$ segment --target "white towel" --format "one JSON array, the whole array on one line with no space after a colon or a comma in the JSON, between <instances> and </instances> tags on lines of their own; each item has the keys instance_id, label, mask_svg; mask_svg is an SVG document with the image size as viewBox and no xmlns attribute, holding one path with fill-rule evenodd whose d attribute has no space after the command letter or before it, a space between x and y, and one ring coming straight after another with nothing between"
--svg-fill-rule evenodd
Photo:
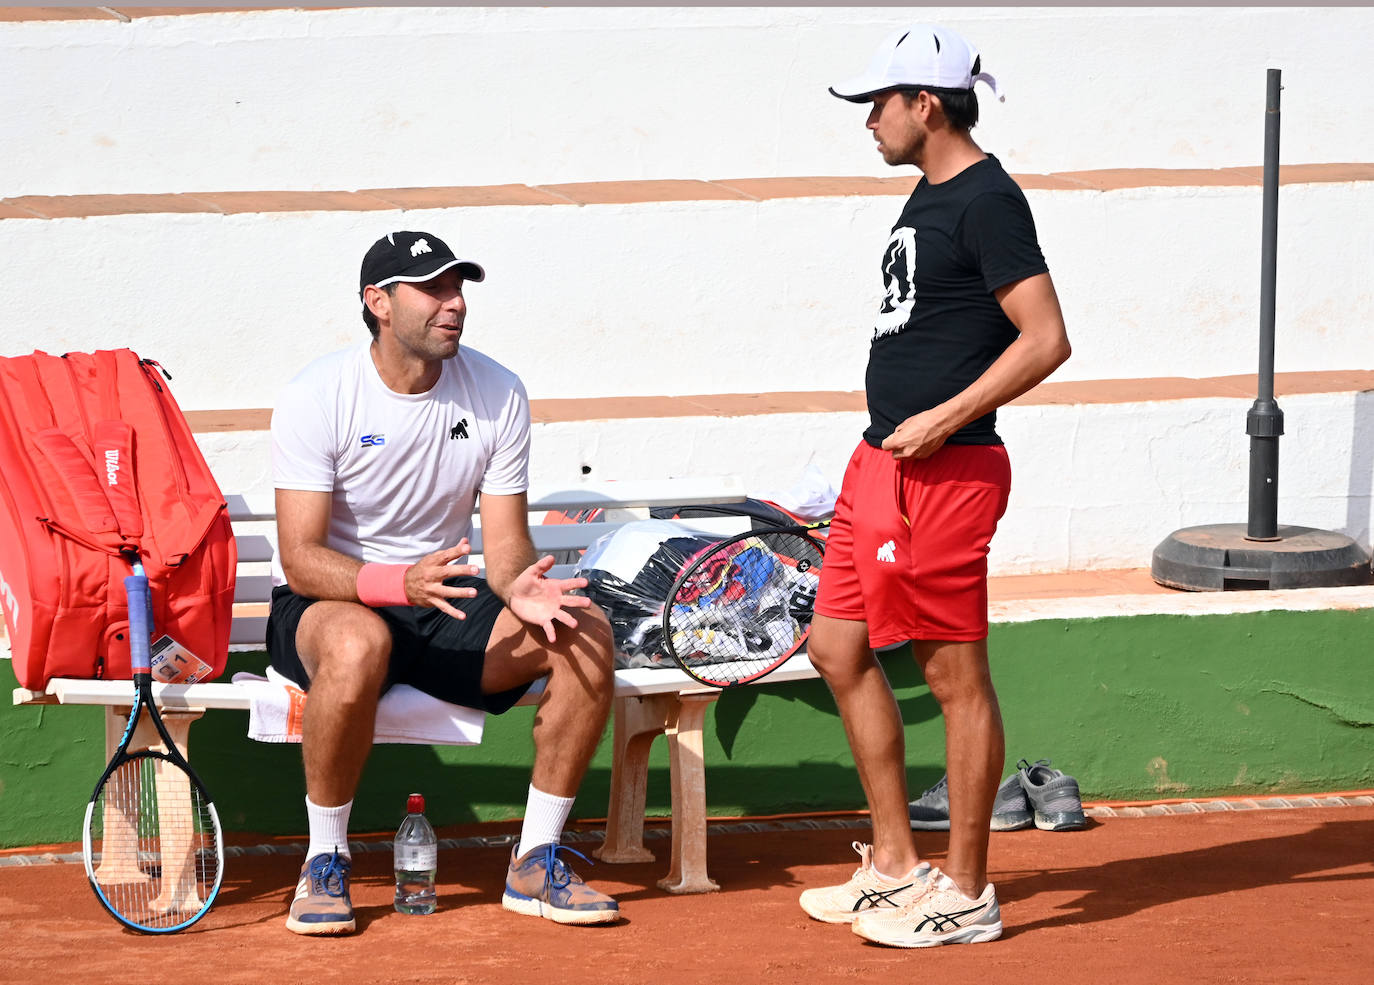
<instances>
[{"instance_id":1,"label":"white towel","mask_svg":"<svg viewBox=\"0 0 1374 985\"><path fill-rule=\"evenodd\" d=\"M373 743L475 745L481 742L486 712L448 703L403 683L389 688L378 704ZM266 677L242 672L233 675L232 683L252 688L248 737L265 742L300 742L306 693L269 666Z\"/></svg>"}]
</instances>

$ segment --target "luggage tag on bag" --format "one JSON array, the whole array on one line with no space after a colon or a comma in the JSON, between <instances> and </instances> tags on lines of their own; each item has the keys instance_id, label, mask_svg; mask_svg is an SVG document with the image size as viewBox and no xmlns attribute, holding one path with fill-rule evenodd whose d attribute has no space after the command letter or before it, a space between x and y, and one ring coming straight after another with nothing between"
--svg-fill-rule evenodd
<instances>
[{"instance_id":1,"label":"luggage tag on bag","mask_svg":"<svg viewBox=\"0 0 1374 985\"><path fill-rule=\"evenodd\" d=\"M152 643L150 648L151 662L151 672L154 679L163 683L194 683L203 679L213 673L213 668L181 645L169 636L163 635Z\"/></svg>"}]
</instances>

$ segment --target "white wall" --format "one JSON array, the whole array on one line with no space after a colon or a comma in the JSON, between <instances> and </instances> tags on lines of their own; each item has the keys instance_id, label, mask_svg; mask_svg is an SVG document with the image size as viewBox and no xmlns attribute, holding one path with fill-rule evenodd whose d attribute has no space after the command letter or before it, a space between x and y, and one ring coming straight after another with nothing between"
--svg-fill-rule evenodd
<instances>
[{"instance_id":1,"label":"white wall","mask_svg":"<svg viewBox=\"0 0 1374 985\"><path fill-rule=\"evenodd\" d=\"M999 411L999 428L1008 445L1014 472L1012 499L992 545L990 568L995 575L1148 566L1154 547L1174 530L1190 525L1247 522L1249 441L1244 426L1250 400L1219 398L1078 406L1013 406ZM868 420L863 412L720 418L641 419L535 425L532 446L532 486L539 490L574 487L587 480L730 474L741 476L750 494L766 496L791 487L812 463L838 488L845 464ZM1287 431L1280 441L1278 522L1341 532L1369 548L1374 483L1374 392L1293 396L1280 399ZM197 435L224 489L270 489L269 440L264 432Z\"/></svg>"},{"instance_id":2,"label":"white wall","mask_svg":"<svg viewBox=\"0 0 1374 985\"><path fill-rule=\"evenodd\" d=\"M678 177L710 178L887 173L862 128L865 110L829 96L827 86L860 71L883 36L917 18L946 23L973 38L1009 95L1003 105L985 95L979 137L1015 171L1044 172L1111 167L1220 167L1261 163L1266 69L1284 70L1284 162L1374 161L1374 64L1368 56L1374 11L1356 8L1002 7L723 7L472 7L254 11L114 21L0 23L0 109L5 147L0 195L390 187Z\"/></svg>"},{"instance_id":3,"label":"white wall","mask_svg":"<svg viewBox=\"0 0 1374 985\"><path fill-rule=\"evenodd\" d=\"M389 228L422 228L437 233L488 267L488 281L470 288L466 342L517 369L533 398L862 388L868 342L881 291L878 263L901 198L883 196L623 205L494 207L402 212L132 215L80 219L0 221L0 285L8 304L0 328L0 352L67 351L122 344L160 360L176 375L175 390L186 409L271 406L281 385L315 355L366 339L357 301L357 267L365 247ZM1255 372L1259 323L1261 193L1254 187L1029 193L1076 351L1056 379L1223 375ZM1276 363L1280 372L1374 367L1373 301L1374 224L1350 219L1374 214L1374 182L1285 186L1281 193Z\"/></svg>"},{"instance_id":4,"label":"white wall","mask_svg":"<svg viewBox=\"0 0 1374 985\"><path fill-rule=\"evenodd\" d=\"M861 69L878 40L913 14L910 8L456 8L241 12L117 21L0 23L0 196L232 190L321 189L633 179L887 174L862 127L864 110L828 96L825 86ZM184 408L269 407L281 385L314 354L364 339L354 291L361 251L388 228L429 228L489 266L489 281L472 289L468 342L517 368L534 397L860 389L881 250L901 199L861 196L767 201L243 215L131 215L59 220L0 220L0 355L128 345L167 364ZM1254 166L1261 164L1265 69L1284 69L1282 160L1289 163L1374 162L1374 12L1368 9L1000 8L920 8L974 38L1010 95L1004 105L985 97L978 138L1013 171ZM1254 371L1258 325L1260 194L1257 188L1166 188L1029 192L1076 350L1058 379L1221 375ZM1006 409L1001 421L1017 470L1015 497L991 559L997 573L1145 565L1156 542L1181 525L1245 520L1245 400ZM813 461L837 482L863 414L594 422L536 427L535 483L576 483L587 464L596 478L738 472L756 490L778 489ZM1281 371L1370 368L1374 182L1285 186L1280 197L1277 369ZM1286 398L1279 520L1343 531L1369 544L1374 409L1362 394ZM226 490L268 486L265 434L199 436Z\"/></svg>"}]
</instances>

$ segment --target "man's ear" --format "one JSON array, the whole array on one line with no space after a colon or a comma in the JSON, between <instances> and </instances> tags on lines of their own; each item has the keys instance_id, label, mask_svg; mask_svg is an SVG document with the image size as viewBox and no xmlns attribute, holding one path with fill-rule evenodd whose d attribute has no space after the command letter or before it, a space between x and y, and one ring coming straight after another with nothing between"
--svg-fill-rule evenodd
<instances>
[{"instance_id":1,"label":"man's ear","mask_svg":"<svg viewBox=\"0 0 1374 985\"><path fill-rule=\"evenodd\" d=\"M389 322L392 297L388 292L369 284L364 290L363 297L364 303L376 318L380 321L385 320Z\"/></svg>"},{"instance_id":2,"label":"man's ear","mask_svg":"<svg viewBox=\"0 0 1374 985\"><path fill-rule=\"evenodd\" d=\"M926 90L921 90L913 102L923 121L929 121L934 115L943 115L943 107L938 96L933 94Z\"/></svg>"}]
</instances>

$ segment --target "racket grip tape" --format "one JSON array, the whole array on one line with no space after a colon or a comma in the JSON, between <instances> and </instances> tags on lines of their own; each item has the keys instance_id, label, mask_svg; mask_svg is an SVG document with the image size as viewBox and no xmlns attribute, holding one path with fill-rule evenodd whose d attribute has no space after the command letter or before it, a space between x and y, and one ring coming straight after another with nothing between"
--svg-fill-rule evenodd
<instances>
[{"instance_id":1,"label":"racket grip tape","mask_svg":"<svg viewBox=\"0 0 1374 985\"><path fill-rule=\"evenodd\" d=\"M133 575L123 578L127 596L130 642L131 669L134 674L150 674L150 647L151 621L149 616L151 604L148 580L146 575Z\"/></svg>"}]
</instances>

